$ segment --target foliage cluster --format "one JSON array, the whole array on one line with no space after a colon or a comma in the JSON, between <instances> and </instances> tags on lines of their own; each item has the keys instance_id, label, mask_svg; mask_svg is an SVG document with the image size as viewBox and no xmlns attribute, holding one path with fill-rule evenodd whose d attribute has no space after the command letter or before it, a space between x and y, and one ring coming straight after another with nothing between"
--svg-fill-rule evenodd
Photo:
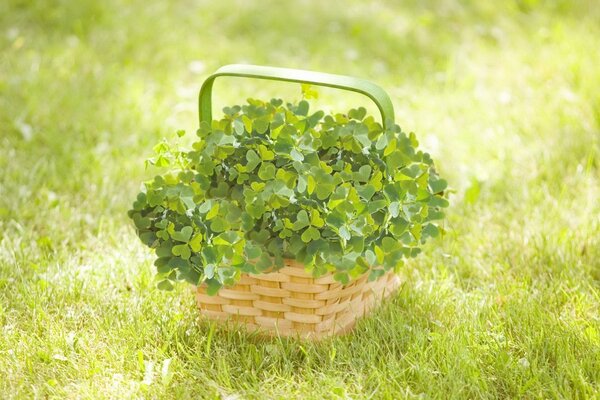
<instances>
[{"instance_id":1,"label":"foliage cluster","mask_svg":"<svg viewBox=\"0 0 600 400\"><path fill-rule=\"evenodd\" d=\"M170 289L174 280L185 280L194 284L205 282L212 294L222 286L235 284L241 273L263 273L282 267L284 258L294 258L302 262L316 276L333 271L337 280L345 283L367 272L370 279L376 279L388 270L400 268L406 258L417 256L425 239L439 235L442 210L448 203L444 196L446 182L438 177L429 154L417 150L418 144L414 133L406 134L396 124L384 130L364 108L352 109L346 114L326 115L322 110L310 114L308 101L284 105L282 100L274 99L269 102L250 99L244 106L225 107L223 119L201 124L197 132L199 139L186 151L164 140L155 147L156 156L147 162L167 171L145 184L129 212L142 242L156 250L160 288Z\"/></svg>"}]
</instances>

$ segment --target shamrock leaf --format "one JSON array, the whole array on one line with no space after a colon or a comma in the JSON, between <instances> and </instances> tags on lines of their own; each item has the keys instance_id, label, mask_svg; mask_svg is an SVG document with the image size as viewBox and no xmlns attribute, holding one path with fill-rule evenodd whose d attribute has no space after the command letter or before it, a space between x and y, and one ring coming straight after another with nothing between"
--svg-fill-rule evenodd
<instances>
[{"instance_id":1,"label":"shamrock leaf","mask_svg":"<svg viewBox=\"0 0 600 400\"><path fill-rule=\"evenodd\" d=\"M318 199L320 200L324 200L328 198L333 192L335 188L335 185L326 183L323 183L316 186L316 194Z\"/></svg>"},{"instance_id":2,"label":"shamrock leaf","mask_svg":"<svg viewBox=\"0 0 600 400\"><path fill-rule=\"evenodd\" d=\"M311 241L312 240L316 240L320 238L320 231L317 229L311 226L312 227L309 227L302 233L301 238L303 242L307 243Z\"/></svg>"},{"instance_id":3,"label":"shamrock leaf","mask_svg":"<svg viewBox=\"0 0 600 400\"><path fill-rule=\"evenodd\" d=\"M222 232L228 229L229 228L229 224L228 223L225 219L220 217L215 217L212 221L210 225L210 229L214 232Z\"/></svg>"},{"instance_id":4,"label":"shamrock leaf","mask_svg":"<svg viewBox=\"0 0 600 400\"><path fill-rule=\"evenodd\" d=\"M296 221L293 226L293 229L297 231L302 229L308 226L310 223L309 219L308 214L305 210L300 210L297 215L296 217Z\"/></svg>"},{"instance_id":5,"label":"shamrock leaf","mask_svg":"<svg viewBox=\"0 0 600 400\"><path fill-rule=\"evenodd\" d=\"M311 222L310 220L311 225L320 228L324 226L325 221L322 219L318 210L313 209L312 211L311 209Z\"/></svg>"},{"instance_id":6,"label":"shamrock leaf","mask_svg":"<svg viewBox=\"0 0 600 400\"><path fill-rule=\"evenodd\" d=\"M240 240L241 240L240 235L236 232L230 231L226 231L228 232L224 232L217 236L213 239L213 244L218 245L222 245L229 246L236 243Z\"/></svg>"},{"instance_id":7,"label":"shamrock leaf","mask_svg":"<svg viewBox=\"0 0 600 400\"><path fill-rule=\"evenodd\" d=\"M276 170L275 166L271 163L265 162L263 162L260 167L258 173L259 178L265 181L274 179L275 178Z\"/></svg>"},{"instance_id":8,"label":"shamrock leaf","mask_svg":"<svg viewBox=\"0 0 600 400\"><path fill-rule=\"evenodd\" d=\"M246 158L247 162L246 167L246 172L252 172L261 161L261 159L254 150L251 149L246 152Z\"/></svg>"},{"instance_id":9,"label":"shamrock leaf","mask_svg":"<svg viewBox=\"0 0 600 400\"><path fill-rule=\"evenodd\" d=\"M372 169L370 165L364 165L359 168L359 171L355 173L355 179L359 182L368 182L371 174Z\"/></svg>"},{"instance_id":10,"label":"shamrock leaf","mask_svg":"<svg viewBox=\"0 0 600 400\"><path fill-rule=\"evenodd\" d=\"M215 203L213 207L209 210L205 218L206 220L210 220L216 217L219 213L220 206L219 203Z\"/></svg>"},{"instance_id":11,"label":"shamrock leaf","mask_svg":"<svg viewBox=\"0 0 600 400\"><path fill-rule=\"evenodd\" d=\"M258 146L261 161L270 161L274 159L275 155L275 153L267 148L266 146L262 144Z\"/></svg>"},{"instance_id":12,"label":"shamrock leaf","mask_svg":"<svg viewBox=\"0 0 600 400\"><path fill-rule=\"evenodd\" d=\"M351 235L347 227L345 225L340 227L338 232L339 232L340 237L344 239L345 240L349 240L351 237Z\"/></svg>"},{"instance_id":13,"label":"shamrock leaf","mask_svg":"<svg viewBox=\"0 0 600 400\"><path fill-rule=\"evenodd\" d=\"M135 225L139 230L143 230L149 228L151 224L151 223L150 219L146 217L142 217L141 214L137 213L133 215L133 220L135 224Z\"/></svg>"},{"instance_id":14,"label":"shamrock leaf","mask_svg":"<svg viewBox=\"0 0 600 400\"><path fill-rule=\"evenodd\" d=\"M307 186L308 194L311 195L314 191L317 185L316 186L316 181L312 175L309 175L307 178Z\"/></svg>"},{"instance_id":15,"label":"shamrock leaf","mask_svg":"<svg viewBox=\"0 0 600 400\"><path fill-rule=\"evenodd\" d=\"M348 112L348 116L353 119L355 119L361 121L362 121L366 114L366 110L364 107L360 107L357 109L352 109Z\"/></svg>"},{"instance_id":16,"label":"shamrock leaf","mask_svg":"<svg viewBox=\"0 0 600 400\"><path fill-rule=\"evenodd\" d=\"M439 193L443 191L447 188L447 183L444 179L440 179L438 180L430 180L429 183L430 186L433 194L435 194Z\"/></svg>"},{"instance_id":17,"label":"shamrock leaf","mask_svg":"<svg viewBox=\"0 0 600 400\"><path fill-rule=\"evenodd\" d=\"M193 228L190 226L186 226L181 229L181 231L177 231L173 232L171 236L173 239L178 241L187 243L189 240L193 232Z\"/></svg>"},{"instance_id":18,"label":"shamrock leaf","mask_svg":"<svg viewBox=\"0 0 600 400\"><path fill-rule=\"evenodd\" d=\"M293 148L290 153L290 157L295 161L302 162L304 159L304 155L295 148Z\"/></svg>"},{"instance_id":19,"label":"shamrock leaf","mask_svg":"<svg viewBox=\"0 0 600 400\"><path fill-rule=\"evenodd\" d=\"M186 260L190 258L191 254L190 248L189 248L187 244L183 244L181 245L177 245L172 248L173 255L178 256L182 257L181 258Z\"/></svg>"},{"instance_id":20,"label":"shamrock leaf","mask_svg":"<svg viewBox=\"0 0 600 400\"><path fill-rule=\"evenodd\" d=\"M203 235L201 234L196 234L188 243L193 252L198 252L201 250L202 246Z\"/></svg>"}]
</instances>

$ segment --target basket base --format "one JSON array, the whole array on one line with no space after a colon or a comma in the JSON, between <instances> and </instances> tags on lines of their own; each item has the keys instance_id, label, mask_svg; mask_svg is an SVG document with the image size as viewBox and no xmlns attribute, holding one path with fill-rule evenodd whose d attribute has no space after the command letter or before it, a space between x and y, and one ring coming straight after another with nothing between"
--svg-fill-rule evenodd
<instances>
[{"instance_id":1,"label":"basket base","mask_svg":"<svg viewBox=\"0 0 600 400\"><path fill-rule=\"evenodd\" d=\"M333 279L333 273L316 278L306 272L303 265L291 259L285 259L285 267L275 272L257 275L243 275L240 281L232 287L222 288L216 296L208 296L203 285L198 286L196 290L196 299L201 315L212 320L242 324L248 331L271 336L287 336L314 339L347 333L353 328L357 320L368 313L384 299L393 293L400 286L400 277L392 272L388 272L375 281L369 283L365 275L347 285L343 285Z\"/></svg>"}]
</instances>

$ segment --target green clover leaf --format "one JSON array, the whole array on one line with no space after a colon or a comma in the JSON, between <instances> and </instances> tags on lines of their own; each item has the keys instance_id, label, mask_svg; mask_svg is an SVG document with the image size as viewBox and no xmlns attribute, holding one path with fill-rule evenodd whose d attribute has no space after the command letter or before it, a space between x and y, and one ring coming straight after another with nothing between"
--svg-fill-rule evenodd
<instances>
[{"instance_id":1,"label":"green clover leaf","mask_svg":"<svg viewBox=\"0 0 600 400\"><path fill-rule=\"evenodd\" d=\"M260 167L258 173L259 178L265 181L271 180L275 178L276 170L275 166L271 163L267 162L263 162Z\"/></svg>"},{"instance_id":2,"label":"green clover leaf","mask_svg":"<svg viewBox=\"0 0 600 400\"><path fill-rule=\"evenodd\" d=\"M187 243L189 240L193 232L193 228L190 226L185 226L179 231L175 231L171 236L173 239L178 241Z\"/></svg>"},{"instance_id":3,"label":"green clover leaf","mask_svg":"<svg viewBox=\"0 0 600 400\"><path fill-rule=\"evenodd\" d=\"M314 227L310 226L312 227L309 227L302 233L301 238L303 242L307 243L315 240L320 239L321 235L320 236L320 231Z\"/></svg>"},{"instance_id":4,"label":"green clover leaf","mask_svg":"<svg viewBox=\"0 0 600 400\"><path fill-rule=\"evenodd\" d=\"M183 244L181 245L177 245L172 248L173 255L178 256L182 257L181 258L186 260L190 258L191 254L190 248L189 248L187 244Z\"/></svg>"},{"instance_id":5,"label":"green clover leaf","mask_svg":"<svg viewBox=\"0 0 600 400\"><path fill-rule=\"evenodd\" d=\"M261 161L261 159L254 150L251 149L246 152L246 158L247 162L246 167L246 172L252 172Z\"/></svg>"}]
</instances>

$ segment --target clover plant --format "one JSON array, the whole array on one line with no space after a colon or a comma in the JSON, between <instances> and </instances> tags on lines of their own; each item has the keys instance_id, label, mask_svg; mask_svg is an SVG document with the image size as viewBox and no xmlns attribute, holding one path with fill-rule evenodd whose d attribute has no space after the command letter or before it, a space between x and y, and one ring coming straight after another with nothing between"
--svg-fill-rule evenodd
<instances>
[{"instance_id":1,"label":"clover plant","mask_svg":"<svg viewBox=\"0 0 600 400\"><path fill-rule=\"evenodd\" d=\"M281 100L262 101L250 99L245 106L225 107L223 119L202 124L197 131L198 140L188 149L182 150L177 146L164 141L155 146L156 156L147 161L165 171L144 184L129 214L143 243L156 250L159 288L171 289L173 281L184 280L196 285L205 283L211 295L224 285L233 285L243 273L259 273L270 272L282 267L284 258L297 259L316 277L331 271L339 282L345 283L366 273L372 281L391 269L398 271L406 258L416 256L427 239L440 233L444 207L448 205L444 195L446 182L439 178L429 154L417 150L418 144L414 133L406 134L396 124L386 130L361 108L351 110L346 114L326 115L322 110L310 114L308 101L284 105Z\"/></svg>"}]
</instances>

